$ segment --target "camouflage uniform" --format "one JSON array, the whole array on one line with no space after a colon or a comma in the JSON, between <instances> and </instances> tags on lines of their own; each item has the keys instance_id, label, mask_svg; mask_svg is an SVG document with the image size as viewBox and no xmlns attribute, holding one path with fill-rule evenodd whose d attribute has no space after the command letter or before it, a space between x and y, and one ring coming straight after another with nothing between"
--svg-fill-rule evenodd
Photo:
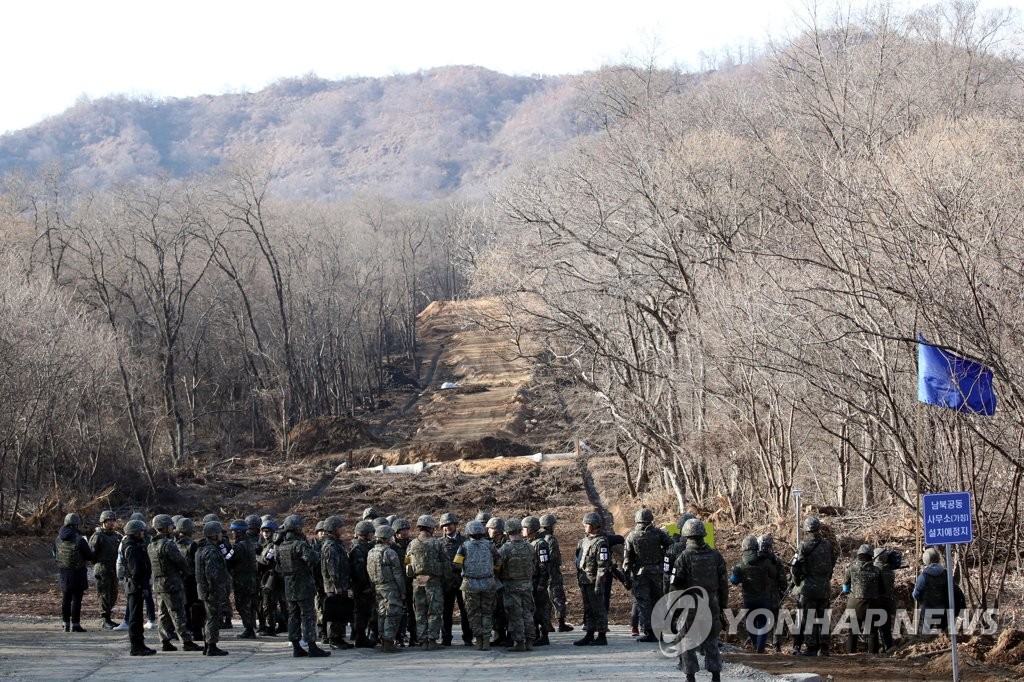
<instances>
[{"instance_id":1,"label":"camouflage uniform","mask_svg":"<svg viewBox=\"0 0 1024 682\"><path fill-rule=\"evenodd\" d=\"M831 601L831 580L834 567L838 558L830 542L818 533L811 532L809 537L803 541L798 552L794 557L791 571L795 588L795 594L800 611L799 624L808 655L829 655L829 629L823 622Z\"/></svg>"},{"instance_id":2,"label":"camouflage uniform","mask_svg":"<svg viewBox=\"0 0 1024 682\"><path fill-rule=\"evenodd\" d=\"M507 633L508 631L508 620L504 604L504 589L503 584L499 581L495 597L495 607L493 617L493 628L496 634L497 639L491 643L496 643L508 641ZM509 541L508 536L502 533L489 537L497 551Z\"/></svg>"},{"instance_id":3,"label":"camouflage uniform","mask_svg":"<svg viewBox=\"0 0 1024 682\"><path fill-rule=\"evenodd\" d=\"M547 642L547 633L552 631L550 616L550 605L548 601L548 590L550 583L550 551L549 546L542 534L538 533L528 540L535 551L534 568L532 579L532 584L534 603L534 620L539 637L543 642Z\"/></svg>"},{"instance_id":4,"label":"camouflage uniform","mask_svg":"<svg viewBox=\"0 0 1024 682\"><path fill-rule=\"evenodd\" d=\"M320 558L300 532L288 530L274 542L277 546L276 559L284 580L284 591L288 606L288 639L295 644L304 639L310 646L316 642L316 615L314 601L316 586L313 574L314 567L319 566Z\"/></svg>"},{"instance_id":5,"label":"camouflage uniform","mask_svg":"<svg viewBox=\"0 0 1024 682\"><path fill-rule=\"evenodd\" d=\"M677 558L673 569L672 580L673 588L681 590L698 587L705 589L712 618L711 631L703 642L698 646L682 653L686 675L693 675L700 670L696 650L701 648L705 657L705 667L709 672L720 673L722 666L719 644L719 633L722 627L722 610L728 606L728 574L725 560L718 551L708 546L702 537L691 537L687 539L686 548ZM692 622L687 622L685 628L689 628Z\"/></svg>"},{"instance_id":6,"label":"camouflage uniform","mask_svg":"<svg viewBox=\"0 0 1024 682\"><path fill-rule=\"evenodd\" d=\"M607 538L599 532L595 534L588 534L577 543L576 554L577 578L581 590L586 616L587 634L607 632L607 609L604 602L606 584L610 579L612 567Z\"/></svg>"},{"instance_id":7,"label":"camouflage uniform","mask_svg":"<svg viewBox=\"0 0 1024 682\"><path fill-rule=\"evenodd\" d=\"M548 563L549 573L549 600L561 625L565 623L566 616L566 599L564 589L564 579L562 573L562 558L558 541L550 528L542 528L541 532L549 550L549 559Z\"/></svg>"},{"instance_id":8,"label":"camouflage uniform","mask_svg":"<svg viewBox=\"0 0 1024 682\"><path fill-rule=\"evenodd\" d=\"M122 536L114 530L105 530L99 527L88 540L94 555L94 572L101 611L101 619L107 624L112 623L112 617L119 591L116 569L117 556Z\"/></svg>"},{"instance_id":9,"label":"camouflage uniform","mask_svg":"<svg viewBox=\"0 0 1024 682\"><path fill-rule=\"evenodd\" d=\"M189 533L179 532L175 542L181 554L186 560L187 572L183 577L185 609L187 625L194 638L201 632L205 618L205 612L199 599L194 571L195 567L195 558L198 546Z\"/></svg>"},{"instance_id":10,"label":"camouflage uniform","mask_svg":"<svg viewBox=\"0 0 1024 682\"><path fill-rule=\"evenodd\" d=\"M786 586L785 570L773 553L763 553L754 548L744 550L739 563L733 567L730 583L741 586L744 608L750 612L767 611L765 614L758 613L752 620L748 634L749 639L756 652L763 653L767 645L770 629L775 624L782 592ZM756 634L767 627L769 631Z\"/></svg>"},{"instance_id":11,"label":"camouflage uniform","mask_svg":"<svg viewBox=\"0 0 1024 682\"><path fill-rule=\"evenodd\" d=\"M271 540L265 540L257 560L258 565L262 573L260 593L260 606L266 634L275 634L287 628L287 605L284 592L284 581L279 568L277 558L277 546Z\"/></svg>"},{"instance_id":12,"label":"camouflage uniform","mask_svg":"<svg viewBox=\"0 0 1024 682\"><path fill-rule=\"evenodd\" d=\"M472 636L464 598L460 589L461 583L460 569L453 565L451 577L445 582L442 627L443 645L450 645L452 641L453 620L454 610L457 605L460 615L460 626L463 641L468 645L472 643ZM465 539L457 530L453 535L445 535L442 540L445 553L451 566Z\"/></svg>"},{"instance_id":13,"label":"camouflage uniform","mask_svg":"<svg viewBox=\"0 0 1024 682\"><path fill-rule=\"evenodd\" d=\"M393 643L398 634L404 610L405 588L405 578L402 564L397 554L386 541L379 541L368 553L367 567L368 573L375 586L376 591L380 634L383 641Z\"/></svg>"},{"instance_id":14,"label":"camouflage uniform","mask_svg":"<svg viewBox=\"0 0 1024 682\"><path fill-rule=\"evenodd\" d=\"M405 573L404 577L406 585L405 598L402 621L397 640L403 643L408 635L408 645L413 646L418 643L413 598L413 580ZM410 539L396 537L392 548L396 553L405 567L406 552Z\"/></svg>"},{"instance_id":15,"label":"camouflage uniform","mask_svg":"<svg viewBox=\"0 0 1024 682\"><path fill-rule=\"evenodd\" d=\"M353 593L354 611L354 623L353 628L357 645L363 646L372 645L377 627L375 615L375 589L367 571L368 552L372 549L372 544L369 540L355 539L349 553L350 571L350 579Z\"/></svg>"},{"instance_id":16,"label":"camouflage uniform","mask_svg":"<svg viewBox=\"0 0 1024 682\"><path fill-rule=\"evenodd\" d=\"M488 538L471 539L465 541L458 551L456 562L461 564L463 577L461 587L464 594L469 624L472 636L478 640L478 647L483 648L484 641L489 650L496 596L495 566L501 567L500 554Z\"/></svg>"},{"instance_id":17,"label":"camouflage uniform","mask_svg":"<svg viewBox=\"0 0 1024 682\"><path fill-rule=\"evenodd\" d=\"M324 539L321 546L321 571L325 594L329 596L337 595L346 596L350 587L350 572L349 558L341 540L329 533ZM326 623L327 637L330 642L337 643L343 639L347 621L330 621Z\"/></svg>"},{"instance_id":18,"label":"camouflage uniform","mask_svg":"<svg viewBox=\"0 0 1024 682\"><path fill-rule=\"evenodd\" d=\"M875 607L882 592L881 569L874 564L872 558L873 546L866 555L859 553L857 558L846 570L844 589L848 594L846 610L852 612L851 627L846 636L846 653L851 654L856 652L858 636L854 626L867 636L869 653L874 653L877 640L875 629L876 616L868 611L869 607Z\"/></svg>"},{"instance_id":19,"label":"camouflage uniform","mask_svg":"<svg viewBox=\"0 0 1024 682\"><path fill-rule=\"evenodd\" d=\"M219 641L219 632L224 610L224 602L228 600L230 579L225 559L220 545L206 538L195 543L197 548L195 556L195 574L198 597L205 609L204 638L207 647L214 647Z\"/></svg>"},{"instance_id":20,"label":"camouflage uniform","mask_svg":"<svg viewBox=\"0 0 1024 682\"><path fill-rule=\"evenodd\" d=\"M259 571L257 561L257 547L247 534L235 543L227 559L227 565L231 575L233 589L235 597L235 608L242 622L245 633L254 633L257 628L257 606L260 595Z\"/></svg>"},{"instance_id":21,"label":"camouflage uniform","mask_svg":"<svg viewBox=\"0 0 1024 682\"><path fill-rule=\"evenodd\" d=\"M534 641L534 602L533 581L536 559L536 552L533 546L520 536L511 538L499 551L501 562L501 577L504 588L503 600L508 624L509 637L517 644Z\"/></svg>"},{"instance_id":22,"label":"camouflage uniform","mask_svg":"<svg viewBox=\"0 0 1024 682\"><path fill-rule=\"evenodd\" d=\"M630 577L639 617L638 628L649 637L653 636L651 620L654 605L663 595L663 564L666 550L673 544L666 532L649 523L636 525L638 526L626 536L623 561L623 569Z\"/></svg>"},{"instance_id":23,"label":"camouflage uniform","mask_svg":"<svg viewBox=\"0 0 1024 682\"><path fill-rule=\"evenodd\" d=\"M152 568L153 589L155 600L159 607L159 628L161 639L165 642L169 642L176 631L183 642L192 642L192 634L188 626L184 588L184 577L190 572L187 561L170 535L158 535L149 545L147 549Z\"/></svg>"},{"instance_id":24,"label":"camouflage uniform","mask_svg":"<svg viewBox=\"0 0 1024 682\"><path fill-rule=\"evenodd\" d=\"M418 628L417 634L421 646L429 646L429 642L437 643L441 638L445 582L449 580L452 572L451 563L445 553L441 539L429 537L416 537L409 544L406 550L406 573L413 578L415 615Z\"/></svg>"}]
</instances>

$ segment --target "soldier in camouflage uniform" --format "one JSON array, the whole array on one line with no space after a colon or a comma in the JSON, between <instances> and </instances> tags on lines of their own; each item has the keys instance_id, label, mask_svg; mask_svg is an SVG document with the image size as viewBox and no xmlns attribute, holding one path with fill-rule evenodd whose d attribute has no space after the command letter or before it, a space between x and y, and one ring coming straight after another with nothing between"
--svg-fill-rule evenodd
<instances>
[{"instance_id":1,"label":"soldier in camouflage uniform","mask_svg":"<svg viewBox=\"0 0 1024 682\"><path fill-rule=\"evenodd\" d=\"M474 645L478 650L487 651L491 648L490 640L496 594L495 568L501 566L501 559L498 551L486 536L486 529L479 520L469 521L466 527L466 534L471 537L460 548L453 563L461 567L463 576L461 588L464 594L470 630L474 638Z\"/></svg>"},{"instance_id":2,"label":"soldier in camouflage uniform","mask_svg":"<svg viewBox=\"0 0 1024 682\"><path fill-rule=\"evenodd\" d=\"M406 573L413 578L414 588L414 601L420 646L426 650L435 650L441 647L439 642L442 626L444 585L451 577L452 572L451 563L445 553L442 540L432 537L436 526L435 520L430 515L422 515L417 521L417 537L410 542L406 551Z\"/></svg>"},{"instance_id":3,"label":"soldier in camouflage uniform","mask_svg":"<svg viewBox=\"0 0 1024 682\"><path fill-rule=\"evenodd\" d=\"M508 622L504 604L504 586L500 583L496 593L493 623L496 638L490 642L490 646L511 646L515 643L508 637ZM508 542L508 537L505 533L505 521L498 517L491 517L484 523L489 538L497 550Z\"/></svg>"},{"instance_id":4,"label":"soldier in camouflage uniform","mask_svg":"<svg viewBox=\"0 0 1024 682\"><path fill-rule=\"evenodd\" d=\"M820 520L813 515L805 520L804 528L808 535L794 557L791 570L800 615L798 620L800 632L807 647L803 654L809 656L829 656L829 628L825 622L831 599L831 578L838 557L831 543L822 537ZM793 654L801 653L796 647Z\"/></svg>"},{"instance_id":5,"label":"soldier in camouflage uniform","mask_svg":"<svg viewBox=\"0 0 1024 682\"><path fill-rule=\"evenodd\" d=\"M605 605L605 585L610 579L612 569L611 554L607 539L601 530L603 523L601 516L596 512L588 512L583 518L585 536L578 542L575 555L578 582L583 600L586 628L584 637L574 642L574 646L607 645L607 609Z\"/></svg>"},{"instance_id":6,"label":"soldier in camouflage uniform","mask_svg":"<svg viewBox=\"0 0 1024 682\"><path fill-rule=\"evenodd\" d=\"M880 572L880 589L879 596L872 606L885 614L884 620L873 630L869 651L876 651L880 649L884 653L889 653L895 646L892 632L896 611L895 588L895 570L902 566L902 555L897 551L880 547L875 549L873 557L874 563ZM878 639L882 642L880 647Z\"/></svg>"},{"instance_id":7,"label":"soldier in camouflage uniform","mask_svg":"<svg viewBox=\"0 0 1024 682\"><path fill-rule=\"evenodd\" d=\"M774 568L769 571L769 575L774 574L774 580L769 580L768 584L769 610L771 614L770 621L771 627L774 634L774 647L775 653L781 653L783 633L777 626L783 599L788 591L788 572L787 568L774 551L773 537L766 533L758 539L758 552L760 560L771 564Z\"/></svg>"},{"instance_id":8,"label":"soldier in camouflage uniform","mask_svg":"<svg viewBox=\"0 0 1024 682\"><path fill-rule=\"evenodd\" d=\"M350 586L350 572L349 558L341 539L343 520L337 516L331 516L324 520L324 536L321 546L321 571L326 599L347 601ZM345 640L344 635L348 619L337 621L330 620L325 623L327 640L332 649L350 649L354 646Z\"/></svg>"},{"instance_id":9,"label":"soldier in camouflage uniform","mask_svg":"<svg viewBox=\"0 0 1024 682\"><path fill-rule=\"evenodd\" d=\"M882 595L881 570L873 561L874 547L868 544L862 544L858 550L856 559L847 569L842 591L847 597L846 611L850 621L850 629L847 633L846 642L846 654L856 653L859 632L867 637L869 653L876 653L875 649L877 638L875 627L880 615L876 607L878 598Z\"/></svg>"},{"instance_id":10,"label":"soldier in camouflage uniform","mask_svg":"<svg viewBox=\"0 0 1024 682\"><path fill-rule=\"evenodd\" d=\"M159 627L163 652L178 650L171 642L172 635L177 632L186 651L199 651L203 649L192 641L192 635L188 626L184 588L184 577L190 573L187 559L181 553L173 537L174 527L171 517L165 514L159 514L152 519L151 526L158 532L147 548L152 568L153 590L155 601L159 608Z\"/></svg>"},{"instance_id":11,"label":"soldier in camouflage uniform","mask_svg":"<svg viewBox=\"0 0 1024 682\"><path fill-rule=\"evenodd\" d=\"M573 631L574 627L566 622L566 599L564 589L564 579L562 573L562 558L558 541L554 533L554 528L557 522L555 514L544 514L540 519L542 533L549 549L549 600L557 616L559 632L568 632Z\"/></svg>"},{"instance_id":12,"label":"soldier in camouflage uniform","mask_svg":"<svg viewBox=\"0 0 1024 682\"><path fill-rule=\"evenodd\" d=\"M128 624L130 656L146 656L157 652L146 646L144 639L144 593L149 587L152 574L152 568L146 548L145 534L146 522L132 519L125 526L125 536L118 550L118 571L126 582L127 607L126 620Z\"/></svg>"},{"instance_id":13,"label":"soldier in camouflage uniform","mask_svg":"<svg viewBox=\"0 0 1024 682\"><path fill-rule=\"evenodd\" d=\"M372 548L375 528L371 520L364 519L355 525L355 539L349 553L351 586L353 590L355 646L361 648L373 648L377 643L376 630L377 626L375 614L375 589L367 571L368 554ZM377 513L370 508L365 511Z\"/></svg>"},{"instance_id":14,"label":"soldier in camouflage uniform","mask_svg":"<svg viewBox=\"0 0 1024 682\"><path fill-rule=\"evenodd\" d=\"M725 560L718 551L708 546L704 540L706 531L704 524L700 519L695 518L687 521L681 532L681 536L686 538L686 548L677 558L673 567L672 584L675 590L703 589L707 596L707 604L712 620L710 632L702 643L696 647L682 652L679 664L680 669L685 668L687 682L694 682L696 673L700 669L696 651L701 648L705 657L705 667L712 675L712 682L719 682L722 663L719 646L719 633L724 622L722 612L728 605L728 575ZM692 620L685 623L685 632L692 626ZM700 608L689 610L694 614L699 613Z\"/></svg>"},{"instance_id":15,"label":"soldier in camouflage uniform","mask_svg":"<svg viewBox=\"0 0 1024 682\"><path fill-rule=\"evenodd\" d=\"M522 525L518 518L511 518L505 521L505 528L510 540L500 548L499 553L501 560L501 579L504 586L504 603L508 624L509 637L513 640L513 645L507 650L518 652L532 650L535 637L535 628L533 578L536 561L536 552L533 546L525 540L522 534Z\"/></svg>"},{"instance_id":16,"label":"soldier in camouflage uniform","mask_svg":"<svg viewBox=\"0 0 1024 682\"><path fill-rule=\"evenodd\" d=\"M86 632L80 624L81 602L88 585L86 562L93 561L94 557L88 541L79 530L81 519L77 513L70 513L66 516L55 543L54 555L60 568L60 585L62 592L62 617L65 632Z\"/></svg>"},{"instance_id":17,"label":"soldier in camouflage uniform","mask_svg":"<svg viewBox=\"0 0 1024 682\"><path fill-rule=\"evenodd\" d=\"M219 632L230 580L222 547L223 526L217 521L211 521L204 524L203 530L204 538L198 542L195 558L195 573L198 596L205 610L205 621L203 630L205 643L203 654L209 656L222 656L228 653L217 646L219 642Z\"/></svg>"},{"instance_id":18,"label":"soldier in camouflage uniform","mask_svg":"<svg viewBox=\"0 0 1024 682\"><path fill-rule=\"evenodd\" d=\"M550 550L545 538L540 532L540 520L534 516L527 516L521 522L523 534L535 550L535 557L533 579L534 614L536 635L533 642L534 646L550 645L548 633L552 631L550 617L550 605L548 601L548 591L550 580Z\"/></svg>"},{"instance_id":19,"label":"soldier in camouflage uniform","mask_svg":"<svg viewBox=\"0 0 1024 682\"><path fill-rule=\"evenodd\" d=\"M324 589L323 577L320 562L312 570L316 589L316 593L314 599L314 603L316 614L316 621L318 637L318 641L326 641L326 627L323 619L324 613L324 600L326 596ZM310 546L319 557L320 557L323 540L325 534L324 521L322 520L316 523L314 530L313 538L309 541Z\"/></svg>"},{"instance_id":20,"label":"soldier in camouflage uniform","mask_svg":"<svg viewBox=\"0 0 1024 682\"><path fill-rule=\"evenodd\" d=\"M444 606L442 624L442 644L449 647L452 643L453 613L457 604L460 615L460 626L463 641L466 646L471 646L473 642L463 595L460 589L461 583L461 569L453 563L451 577L444 587ZM448 512L441 515L440 523L443 533L442 539L444 550L449 562L453 562L465 539L458 530L457 526L458 520L455 514Z\"/></svg>"},{"instance_id":21,"label":"soldier in camouflage uniform","mask_svg":"<svg viewBox=\"0 0 1024 682\"><path fill-rule=\"evenodd\" d=\"M744 608L755 615L748 623L748 638L756 653L764 653L768 638L768 634L774 627L775 621L771 616L774 602L780 589L785 589L785 573L774 554L760 553L758 537L748 536L743 541L741 546L742 552L740 561L733 568L730 581L733 585L741 586Z\"/></svg>"},{"instance_id":22,"label":"soldier in camouflage uniform","mask_svg":"<svg viewBox=\"0 0 1024 682\"><path fill-rule=\"evenodd\" d=\"M418 642L413 600L413 579L404 573L406 584L405 601L402 620L396 639L396 646L417 646ZM410 528L409 522L405 519L396 517L391 526L395 532L393 548L403 565L406 566L406 552L410 539L408 535Z\"/></svg>"},{"instance_id":23,"label":"soldier in camouflage uniform","mask_svg":"<svg viewBox=\"0 0 1024 682\"><path fill-rule=\"evenodd\" d=\"M257 605L260 593L260 588L257 558L257 547L250 538L248 523L243 520L237 519L231 522L230 530L232 534L233 544L231 550L226 558L228 569L231 575L232 585L235 597L235 608L243 624L243 632L237 636L241 639L251 639L256 637L257 619Z\"/></svg>"},{"instance_id":24,"label":"soldier in camouflage uniform","mask_svg":"<svg viewBox=\"0 0 1024 682\"><path fill-rule=\"evenodd\" d=\"M678 534L671 545L666 549L663 564L663 594L667 593L672 590L671 579L671 575L676 559L685 549L686 543L686 539ZM678 528L681 530L687 521L695 517L691 514L685 512L680 518L678 522Z\"/></svg>"},{"instance_id":25,"label":"soldier in camouflage uniform","mask_svg":"<svg viewBox=\"0 0 1024 682\"><path fill-rule=\"evenodd\" d=\"M400 559L392 547L394 531L390 525L385 524L376 528L375 533L377 543L369 553L367 563L367 570L375 586L377 597L379 629L381 637L382 649L383 653L399 653L395 641L401 622L404 609L405 573Z\"/></svg>"},{"instance_id":26,"label":"soldier in camouflage uniform","mask_svg":"<svg viewBox=\"0 0 1024 682\"><path fill-rule=\"evenodd\" d=\"M261 549L256 561L261 572L260 611L263 625L258 632L263 635L272 636L287 629L287 604L284 598L284 583L276 561L276 546L273 541L278 531L277 523L271 518L262 520L261 529Z\"/></svg>"},{"instance_id":27,"label":"soldier in camouflage uniform","mask_svg":"<svg viewBox=\"0 0 1024 682\"><path fill-rule=\"evenodd\" d=\"M194 572L195 564L195 556L199 545L193 541L194 523L191 518L181 517L175 523L175 541L180 553L186 560L187 571L183 576L185 610L187 626L194 639L202 630L205 619L205 611L199 599Z\"/></svg>"},{"instance_id":28,"label":"soldier in camouflage uniform","mask_svg":"<svg viewBox=\"0 0 1024 682\"><path fill-rule=\"evenodd\" d=\"M636 641L643 642L658 642L651 626L651 618L654 605L663 595L663 564L666 551L672 544L667 532L653 525L654 517L650 509L643 508L635 513L635 528L626 536L624 549L623 570L629 577L638 612L638 628L643 634Z\"/></svg>"},{"instance_id":29,"label":"soldier in camouflage uniform","mask_svg":"<svg viewBox=\"0 0 1024 682\"><path fill-rule=\"evenodd\" d=\"M101 612L101 628L112 629L118 626L112 619L119 591L116 569L118 550L122 537L115 529L116 515L111 510L104 510L100 516L100 525L89 539L89 544L94 556L94 571Z\"/></svg>"},{"instance_id":30,"label":"soldier in camouflage uniform","mask_svg":"<svg viewBox=\"0 0 1024 682\"><path fill-rule=\"evenodd\" d=\"M312 568L319 565L320 557L312 548L302 533L303 521L302 517L294 514L287 517L281 527L281 532L275 538L276 553L275 557L284 580L284 587L288 608L288 636L293 648L293 657L329 657L330 652L319 648L316 642L316 616L314 602L316 588ZM301 648L300 640L306 640L308 651Z\"/></svg>"}]
</instances>

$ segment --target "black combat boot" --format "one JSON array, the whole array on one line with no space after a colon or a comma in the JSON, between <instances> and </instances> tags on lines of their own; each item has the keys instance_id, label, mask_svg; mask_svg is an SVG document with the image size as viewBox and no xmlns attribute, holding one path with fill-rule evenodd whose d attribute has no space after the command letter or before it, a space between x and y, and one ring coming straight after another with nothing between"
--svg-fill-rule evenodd
<instances>
[{"instance_id":1,"label":"black combat boot","mask_svg":"<svg viewBox=\"0 0 1024 682\"><path fill-rule=\"evenodd\" d=\"M540 629L541 633L532 644L535 646L543 646L550 645L549 635L546 628L542 627Z\"/></svg>"},{"instance_id":2,"label":"black combat boot","mask_svg":"<svg viewBox=\"0 0 1024 682\"><path fill-rule=\"evenodd\" d=\"M711 682L721 682L721 673L719 672L712 672L712 675Z\"/></svg>"},{"instance_id":3,"label":"black combat boot","mask_svg":"<svg viewBox=\"0 0 1024 682\"><path fill-rule=\"evenodd\" d=\"M564 617L559 617L557 632L569 632L574 630L574 626L567 624Z\"/></svg>"},{"instance_id":4,"label":"black combat boot","mask_svg":"<svg viewBox=\"0 0 1024 682\"><path fill-rule=\"evenodd\" d=\"M63 631L66 632L71 632L71 626L70 621L64 621L63 627Z\"/></svg>"},{"instance_id":5,"label":"black combat boot","mask_svg":"<svg viewBox=\"0 0 1024 682\"><path fill-rule=\"evenodd\" d=\"M308 657L329 657L332 652L321 649L315 642L308 642Z\"/></svg>"},{"instance_id":6,"label":"black combat boot","mask_svg":"<svg viewBox=\"0 0 1024 682\"><path fill-rule=\"evenodd\" d=\"M594 641L594 630L587 630L585 636L582 638L573 642L573 646L586 646L591 645Z\"/></svg>"},{"instance_id":7,"label":"black combat boot","mask_svg":"<svg viewBox=\"0 0 1024 682\"><path fill-rule=\"evenodd\" d=\"M219 648L216 644L209 644L204 651L204 655L209 656L224 656L228 655L228 652Z\"/></svg>"},{"instance_id":8,"label":"black combat boot","mask_svg":"<svg viewBox=\"0 0 1024 682\"><path fill-rule=\"evenodd\" d=\"M651 643L658 642L658 637L654 634L653 629L649 628L644 628L644 634L636 639L637 642L646 643Z\"/></svg>"},{"instance_id":9,"label":"black combat boot","mask_svg":"<svg viewBox=\"0 0 1024 682\"><path fill-rule=\"evenodd\" d=\"M169 652L178 651L177 647L172 644L170 640L164 639L162 641L162 645L161 650L164 652Z\"/></svg>"},{"instance_id":10,"label":"black combat boot","mask_svg":"<svg viewBox=\"0 0 1024 682\"><path fill-rule=\"evenodd\" d=\"M695 674L688 673L687 675L686 673L686 682L696 682L696 678Z\"/></svg>"},{"instance_id":11,"label":"black combat boot","mask_svg":"<svg viewBox=\"0 0 1024 682\"><path fill-rule=\"evenodd\" d=\"M601 630L591 644L591 645L596 646L600 645L605 646L608 644L606 637L606 632L602 631Z\"/></svg>"},{"instance_id":12,"label":"black combat boot","mask_svg":"<svg viewBox=\"0 0 1024 682\"><path fill-rule=\"evenodd\" d=\"M237 639L255 639L257 634L251 629L247 628L237 635Z\"/></svg>"},{"instance_id":13,"label":"black combat boot","mask_svg":"<svg viewBox=\"0 0 1024 682\"><path fill-rule=\"evenodd\" d=\"M293 650L292 657L306 657L309 655L301 646L298 641L293 641L291 642Z\"/></svg>"},{"instance_id":14,"label":"black combat boot","mask_svg":"<svg viewBox=\"0 0 1024 682\"><path fill-rule=\"evenodd\" d=\"M196 652L203 652L204 647L200 646L193 641L185 641L182 646L183 651Z\"/></svg>"},{"instance_id":15,"label":"black combat boot","mask_svg":"<svg viewBox=\"0 0 1024 682\"><path fill-rule=\"evenodd\" d=\"M342 637L338 637L329 641L330 646L332 649L345 650L354 648L354 645L348 642Z\"/></svg>"}]
</instances>

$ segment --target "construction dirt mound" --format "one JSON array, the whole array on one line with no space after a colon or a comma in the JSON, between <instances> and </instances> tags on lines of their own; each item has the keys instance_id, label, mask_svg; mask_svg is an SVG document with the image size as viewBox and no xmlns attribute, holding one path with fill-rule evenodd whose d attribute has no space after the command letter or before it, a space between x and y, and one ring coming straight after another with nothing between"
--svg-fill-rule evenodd
<instances>
[{"instance_id":1,"label":"construction dirt mound","mask_svg":"<svg viewBox=\"0 0 1024 682\"><path fill-rule=\"evenodd\" d=\"M346 416L326 416L303 421L296 425L288 435L293 451L303 454L309 454L347 451L355 448L369 446L379 442L360 420Z\"/></svg>"}]
</instances>

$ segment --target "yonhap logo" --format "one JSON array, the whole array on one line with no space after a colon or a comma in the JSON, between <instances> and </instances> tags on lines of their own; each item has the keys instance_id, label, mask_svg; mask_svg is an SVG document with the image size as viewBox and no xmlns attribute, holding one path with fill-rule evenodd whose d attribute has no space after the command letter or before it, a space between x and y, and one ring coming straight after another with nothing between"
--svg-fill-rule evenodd
<instances>
[{"instance_id":1,"label":"yonhap logo","mask_svg":"<svg viewBox=\"0 0 1024 682\"><path fill-rule=\"evenodd\" d=\"M703 587L692 587L684 590L672 591L666 594L655 604L652 614L652 628L659 639L659 648L665 657L680 657L685 652L700 647L712 632L715 617L711 610L709 595Z\"/></svg>"}]
</instances>

